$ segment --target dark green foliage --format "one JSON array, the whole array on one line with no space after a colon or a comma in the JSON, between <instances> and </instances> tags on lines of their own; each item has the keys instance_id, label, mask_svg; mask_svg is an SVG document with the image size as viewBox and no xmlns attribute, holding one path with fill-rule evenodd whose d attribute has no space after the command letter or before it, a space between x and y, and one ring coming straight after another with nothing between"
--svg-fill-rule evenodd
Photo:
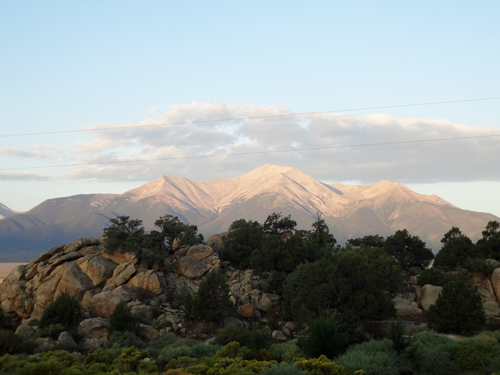
<instances>
[{"instance_id":1,"label":"dark green foliage","mask_svg":"<svg viewBox=\"0 0 500 375\"><path fill-rule=\"evenodd\" d=\"M403 268L416 267L426 268L430 264L434 256L431 250L427 248L425 242L421 241L418 236L411 236L406 229L402 230L399 230L393 235L387 238L384 244L384 248L387 252L390 255L397 259Z\"/></svg>"},{"instance_id":2,"label":"dark green foliage","mask_svg":"<svg viewBox=\"0 0 500 375\"><path fill-rule=\"evenodd\" d=\"M63 330L67 330L77 325L81 319L82 309L79 301L66 292L63 292L58 296L56 300L43 311L42 316L39 323L38 328L43 329L52 325L62 325Z\"/></svg>"},{"instance_id":3,"label":"dark green foliage","mask_svg":"<svg viewBox=\"0 0 500 375\"><path fill-rule=\"evenodd\" d=\"M333 314L310 321L307 337L299 339L298 344L303 352L310 357L317 357L324 355L331 359L345 352L348 346L364 341L367 337L359 330L358 323L358 319L351 313L344 314Z\"/></svg>"},{"instance_id":4,"label":"dark green foliage","mask_svg":"<svg viewBox=\"0 0 500 375\"><path fill-rule=\"evenodd\" d=\"M174 240L177 239L184 245L189 246L202 243L203 241L203 236L197 232L197 226L183 223L177 216L169 215L164 215L155 221L155 226L161 230L152 230L145 238L144 250L141 253L141 259L145 260L150 264L160 264L165 261L165 260L172 248Z\"/></svg>"},{"instance_id":5,"label":"dark green foliage","mask_svg":"<svg viewBox=\"0 0 500 375\"><path fill-rule=\"evenodd\" d=\"M185 296L184 305L185 311L188 319L215 322L219 322L226 317L235 313L236 308L229 299L229 287L224 276L215 270L212 270L202 281L196 294L193 296L189 294Z\"/></svg>"},{"instance_id":6,"label":"dark green foliage","mask_svg":"<svg viewBox=\"0 0 500 375\"><path fill-rule=\"evenodd\" d=\"M362 319L371 319L392 316L394 311L392 301L384 294L383 290L395 291L398 287L400 282L400 267L395 260L387 255L383 249L377 248L368 248L367 247L343 249L330 258L325 258L315 262L301 265L291 274L287 278L284 286L283 305L285 317L299 321L306 321L318 317L325 311L331 309L337 309L341 311L350 311Z\"/></svg>"},{"instance_id":7,"label":"dark green foliage","mask_svg":"<svg viewBox=\"0 0 500 375\"><path fill-rule=\"evenodd\" d=\"M275 363L268 367L262 372L261 371L261 375L304 375L307 373L306 372L297 368L292 364L284 362L282 363Z\"/></svg>"},{"instance_id":8,"label":"dark green foliage","mask_svg":"<svg viewBox=\"0 0 500 375\"><path fill-rule=\"evenodd\" d=\"M497 340L490 336L482 335L458 343L455 348L455 357L462 370L477 370L483 367L487 367L491 363L494 358L500 357L500 346Z\"/></svg>"},{"instance_id":9,"label":"dark green foliage","mask_svg":"<svg viewBox=\"0 0 500 375\"><path fill-rule=\"evenodd\" d=\"M109 316L110 330L112 332L129 332L136 333L138 329L139 324L139 320L131 311L130 307L124 302L120 302L117 306L114 312Z\"/></svg>"},{"instance_id":10,"label":"dark green foliage","mask_svg":"<svg viewBox=\"0 0 500 375\"><path fill-rule=\"evenodd\" d=\"M400 362L397 353L392 347L392 341L385 339L378 341L372 340L356 345L351 346L344 354L338 357L333 360L336 364L344 366L353 373L358 370L362 370L368 375L400 375Z\"/></svg>"},{"instance_id":11,"label":"dark green foliage","mask_svg":"<svg viewBox=\"0 0 500 375\"><path fill-rule=\"evenodd\" d=\"M426 331L417 334L413 337L409 346L406 351L408 358L413 363L413 372L422 375L456 375L460 369L454 358L454 353L456 342L449 338L432 331Z\"/></svg>"},{"instance_id":12,"label":"dark green foliage","mask_svg":"<svg viewBox=\"0 0 500 375\"><path fill-rule=\"evenodd\" d=\"M232 262L238 263L242 267L247 267L250 265L250 261L253 251L261 247L264 239L264 234L262 225L255 221L249 220L241 219L232 223L226 235L222 239L224 246L224 251L223 256Z\"/></svg>"},{"instance_id":13,"label":"dark green foliage","mask_svg":"<svg viewBox=\"0 0 500 375\"><path fill-rule=\"evenodd\" d=\"M139 250L144 244L146 237L144 228L142 226L142 220L135 219L131 221L129 216L120 216L110 219L111 225L107 228L104 229L104 237L105 235L104 248L107 253L120 252L129 252L127 251L135 252Z\"/></svg>"},{"instance_id":14,"label":"dark green foliage","mask_svg":"<svg viewBox=\"0 0 500 375\"><path fill-rule=\"evenodd\" d=\"M468 271L472 273L479 272L483 273L488 276L490 276L497 267L485 259L477 259L467 258L466 262L465 260L464 268L468 270Z\"/></svg>"},{"instance_id":15,"label":"dark green foliage","mask_svg":"<svg viewBox=\"0 0 500 375\"><path fill-rule=\"evenodd\" d=\"M403 325L401 319L401 317L397 317L397 319L391 319L388 329L388 338L391 340L393 349L399 354L407 348L410 342L410 337L405 334Z\"/></svg>"},{"instance_id":16,"label":"dark green foliage","mask_svg":"<svg viewBox=\"0 0 500 375\"><path fill-rule=\"evenodd\" d=\"M485 317L481 297L476 291L471 281L463 278L459 278L445 284L441 294L434 305L431 305L427 314L427 320L429 327L440 332L450 332L463 333L467 334L479 329L485 324Z\"/></svg>"},{"instance_id":17,"label":"dark green foliage","mask_svg":"<svg viewBox=\"0 0 500 375\"><path fill-rule=\"evenodd\" d=\"M0 329L0 356L1 356L6 353L8 349L12 344L14 340L14 332L10 330Z\"/></svg>"},{"instance_id":18,"label":"dark green foliage","mask_svg":"<svg viewBox=\"0 0 500 375\"><path fill-rule=\"evenodd\" d=\"M245 347L246 346L253 351L258 351L262 349L267 349L271 346L273 342L272 335L268 328L260 325L255 327L251 330L250 335L245 343Z\"/></svg>"},{"instance_id":19,"label":"dark green foliage","mask_svg":"<svg viewBox=\"0 0 500 375\"><path fill-rule=\"evenodd\" d=\"M5 327L6 323L5 315L4 314L2 310L0 310L0 329L3 329Z\"/></svg>"},{"instance_id":20,"label":"dark green foliage","mask_svg":"<svg viewBox=\"0 0 500 375\"><path fill-rule=\"evenodd\" d=\"M444 274L433 267L433 268L426 269L421 272L417 277L417 279L418 285L423 286L429 284L436 286L443 286L447 281L448 283L448 279Z\"/></svg>"},{"instance_id":21,"label":"dark green foliage","mask_svg":"<svg viewBox=\"0 0 500 375\"><path fill-rule=\"evenodd\" d=\"M316 221L312 225L312 229L310 233L309 238L312 242L316 243L320 248L332 248L338 242L333 235L329 233L329 229L325 222L325 220L321 218L320 214L318 213Z\"/></svg>"},{"instance_id":22,"label":"dark green foliage","mask_svg":"<svg viewBox=\"0 0 500 375\"><path fill-rule=\"evenodd\" d=\"M353 246L359 246L364 245L370 247L383 247L385 242L385 238L379 235L368 235L361 238L359 238L351 239L347 240L347 243L352 245Z\"/></svg>"},{"instance_id":23,"label":"dark green foliage","mask_svg":"<svg viewBox=\"0 0 500 375\"><path fill-rule=\"evenodd\" d=\"M476 243L480 257L485 258L492 258L500 261L500 224L496 221L489 221L485 229L482 233L483 237Z\"/></svg>"},{"instance_id":24,"label":"dark green foliage","mask_svg":"<svg viewBox=\"0 0 500 375\"><path fill-rule=\"evenodd\" d=\"M279 213L273 213L269 215L264 223L263 228L265 234L276 236L280 236L284 234L293 232L297 224L295 220L291 219L291 215L284 217L281 212Z\"/></svg>"},{"instance_id":25,"label":"dark green foliage","mask_svg":"<svg viewBox=\"0 0 500 375\"><path fill-rule=\"evenodd\" d=\"M119 332L121 331L115 331L110 334L108 338L107 345L111 348L115 346L115 345L120 348L128 348L133 346L139 348L143 348L147 345L142 339L138 337L136 333L129 331Z\"/></svg>"},{"instance_id":26,"label":"dark green foliage","mask_svg":"<svg viewBox=\"0 0 500 375\"><path fill-rule=\"evenodd\" d=\"M250 332L243 327L235 325L230 325L223 328L218 331L215 339L215 343L219 345L225 346L231 342L238 342L243 345L247 342Z\"/></svg>"},{"instance_id":27,"label":"dark green foliage","mask_svg":"<svg viewBox=\"0 0 500 375\"><path fill-rule=\"evenodd\" d=\"M474 257L476 254L476 248L469 237L461 233L458 227L452 227L452 229L446 233L441 241L443 245L441 249L436 255L434 265L440 267L445 267L456 268L464 265L468 257Z\"/></svg>"}]
</instances>

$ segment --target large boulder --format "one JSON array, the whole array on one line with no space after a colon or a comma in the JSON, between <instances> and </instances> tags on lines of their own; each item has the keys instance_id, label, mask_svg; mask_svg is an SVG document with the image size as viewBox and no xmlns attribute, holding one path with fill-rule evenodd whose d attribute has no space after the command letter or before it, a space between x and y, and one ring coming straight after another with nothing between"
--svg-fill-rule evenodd
<instances>
[{"instance_id":1,"label":"large boulder","mask_svg":"<svg viewBox=\"0 0 500 375\"><path fill-rule=\"evenodd\" d=\"M483 302L491 301L495 302L497 301L493 287L491 282L489 278L485 274L480 272L473 273L473 281L476 289L482 298Z\"/></svg>"},{"instance_id":2,"label":"large boulder","mask_svg":"<svg viewBox=\"0 0 500 375\"><path fill-rule=\"evenodd\" d=\"M133 264L129 263L122 263L115 268L112 274L112 278L106 281L106 285L110 285L119 286L129 281L132 276L137 272L136 268Z\"/></svg>"},{"instance_id":3,"label":"large boulder","mask_svg":"<svg viewBox=\"0 0 500 375\"><path fill-rule=\"evenodd\" d=\"M405 299L399 296L397 296L392 300L398 316L407 317L418 317L423 315L423 311L419 308L416 302Z\"/></svg>"},{"instance_id":4,"label":"large boulder","mask_svg":"<svg viewBox=\"0 0 500 375\"><path fill-rule=\"evenodd\" d=\"M118 264L126 263L137 264L139 260L137 254L128 252L121 253L119 252L108 253L103 251L100 255Z\"/></svg>"},{"instance_id":5,"label":"large boulder","mask_svg":"<svg viewBox=\"0 0 500 375\"><path fill-rule=\"evenodd\" d=\"M491 276L491 283L495 293L497 300L497 302L500 302L500 268L496 268L493 272Z\"/></svg>"},{"instance_id":6,"label":"large boulder","mask_svg":"<svg viewBox=\"0 0 500 375\"><path fill-rule=\"evenodd\" d=\"M77 263L80 268L92 281L94 286L98 286L101 285L113 275L113 271L117 268L117 263L114 262L104 257L94 254L90 254L78 259Z\"/></svg>"},{"instance_id":7,"label":"large boulder","mask_svg":"<svg viewBox=\"0 0 500 375\"><path fill-rule=\"evenodd\" d=\"M194 245L196 246L191 246L188 250L186 254L186 256L190 256L200 261L210 256L214 253L212 248L210 246L202 245Z\"/></svg>"},{"instance_id":8,"label":"large boulder","mask_svg":"<svg viewBox=\"0 0 500 375\"><path fill-rule=\"evenodd\" d=\"M137 274L129 280L128 284L137 288L142 289L155 294L158 295L162 293L162 290L157 272L154 270L149 270L145 272L141 272Z\"/></svg>"},{"instance_id":9,"label":"large boulder","mask_svg":"<svg viewBox=\"0 0 500 375\"><path fill-rule=\"evenodd\" d=\"M224 233L214 234L208 237L205 242L207 246L210 246L216 253L220 254L224 249L224 245L222 239L227 233L228 232L222 232Z\"/></svg>"},{"instance_id":10,"label":"large boulder","mask_svg":"<svg viewBox=\"0 0 500 375\"><path fill-rule=\"evenodd\" d=\"M183 275L190 279L199 279L207 272L208 268L204 263L190 256L185 256L179 261L178 268L178 272Z\"/></svg>"},{"instance_id":11,"label":"large boulder","mask_svg":"<svg viewBox=\"0 0 500 375\"><path fill-rule=\"evenodd\" d=\"M422 287L421 292L421 301L420 301L422 308L426 311L428 311L430 306L436 303L437 300L442 291L442 287L438 286L434 286L430 284L427 284Z\"/></svg>"},{"instance_id":12,"label":"large boulder","mask_svg":"<svg viewBox=\"0 0 500 375\"><path fill-rule=\"evenodd\" d=\"M61 293L66 292L73 296L79 300L81 300L87 290L93 289L94 284L90 277L82 271L82 269L75 263L69 263L68 267L62 272L62 276L59 283L55 293L55 298L57 298Z\"/></svg>"},{"instance_id":13,"label":"large boulder","mask_svg":"<svg viewBox=\"0 0 500 375\"><path fill-rule=\"evenodd\" d=\"M78 327L78 331L84 338L82 345L85 349L91 351L95 350L99 348L105 347L109 334L109 323L107 320L99 317L83 320Z\"/></svg>"},{"instance_id":14,"label":"large boulder","mask_svg":"<svg viewBox=\"0 0 500 375\"><path fill-rule=\"evenodd\" d=\"M89 307L89 311L93 316L98 317L109 317L115 310L117 306L120 302L127 302L128 298L124 294L112 292L102 292L93 296Z\"/></svg>"}]
</instances>

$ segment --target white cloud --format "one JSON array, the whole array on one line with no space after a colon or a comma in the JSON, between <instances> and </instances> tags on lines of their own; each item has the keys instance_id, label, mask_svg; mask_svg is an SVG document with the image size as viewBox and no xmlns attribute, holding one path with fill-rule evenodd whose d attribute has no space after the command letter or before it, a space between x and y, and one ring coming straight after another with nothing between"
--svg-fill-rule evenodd
<instances>
[{"instance_id":1,"label":"white cloud","mask_svg":"<svg viewBox=\"0 0 500 375\"><path fill-rule=\"evenodd\" d=\"M329 182L356 181L370 183L385 179L407 183L422 183L450 181L500 180L496 163L500 149L500 137L464 139L460 140L412 143L421 140L485 136L497 134L495 129L461 125L442 120L407 118L395 118L385 114L358 116L343 114L316 114L297 116L269 117L290 114L285 106L239 106L220 103L195 103L174 105L157 117L142 122L114 126L123 128L110 131L94 130L91 142L81 142L57 148L58 152L74 163L86 163L88 166L76 166L58 176L65 179L112 181L149 181L163 174L182 176L196 180L233 177L267 163L294 167L320 180ZM325 148L320 150L277 152L298 148ZM23 156L22 150L6 150L0 151ZM206 157L216 154L244 154L245 155ZM118 162L113 164L92 165L92 163ZM378 146L366 146L366 144L385 143Z\"/></svg>"},{"instance_id":2,"label":"white cloud","mask_svg":"<svg viewBox=\"0 0 500 375\"><path fill-rule=\"evenodd\" d=\"M0 172L0 181L43 181L50 180L53 178L49 175L32 173L33 172Z\"/></svg>"}]
</instances>

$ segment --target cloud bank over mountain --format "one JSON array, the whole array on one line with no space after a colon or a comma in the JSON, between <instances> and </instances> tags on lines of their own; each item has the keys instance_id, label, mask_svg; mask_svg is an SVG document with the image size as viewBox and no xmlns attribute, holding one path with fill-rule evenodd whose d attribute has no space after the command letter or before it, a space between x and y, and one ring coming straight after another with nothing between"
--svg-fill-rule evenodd
<instances>
[{"instance_id":1,"label":"cloud bank over mountain","mask_svg":"<svg viewBox=\"0 0 500 375\"><path fill-rule=\"evenodd\" d=\"M116 130L92 130L83 137L89 140L63 145L35 145L26 149L2 148L0 152L31 158L41 158L54 164L78 164L58 172L56 178L68 180L117 181L149 181L163 174L181 175L199 180L208 180L217 176L223 178L233 177L267 163L290 166L306 171L316 179L324 181L356 181L360 183L371 183L385 179L407 183L419 183L484 180L500 180L496 164L497 156L500 149L499 137L488 137L498 133L497 129L459 125L445 120L392 117L384 114L352 115L341 113L322 113L275 117L268 117L291 114L283 105L261 106L240 106L221 103L193 103L184 105L174 105L156 117L137 123L91 125L89 129L116 127ZM438 140L445 138L459 138L463 137L484 137L458 140ZM292 151L305 148L320 148L315 150ZM213 156L219 154L237 154L228 156ZM427 142L414 142L422 140L434 140Z\"/></svg>"}]
</instances>

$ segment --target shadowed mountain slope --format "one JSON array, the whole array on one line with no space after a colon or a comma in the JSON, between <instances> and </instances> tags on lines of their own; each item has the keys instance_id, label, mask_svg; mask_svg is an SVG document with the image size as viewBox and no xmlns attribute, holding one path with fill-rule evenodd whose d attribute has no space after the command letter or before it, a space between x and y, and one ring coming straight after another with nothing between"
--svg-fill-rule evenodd
<instances>
[{"instance_id":1,"label":"shadowed mountain slope","mask_svg":"<svg viewBox=\"0 0 500 375\"><path fill-rule=\"evenodd\" d=\"M47 200L24 214L19 214L0 220L0 260L29 260L52 246L73 241L76 237L100 236L112 216L123 215L141 219L148 230L153 229L154 221L164 214L176 215L185 222L196 225L205 236L227 230L233 221L242 218L263 222L271 212L282 212L286 215L291 214L300 228L309 229L319 211L340 243L344 243L347 239L372 234L389 235L400 229L408 229L411 234L418 235L434 249L438 249L442 237L452 226L456 226L476 241L489 220L500 220L494 215L463 210L434 195L421 195L401 184L384 181L372 185L358 186L349 186L341 184L324 184L293 168L265 165L250 172L235 178L200 182L172 176L163 176L123 194L101 194L81 195Z\"/></svg>"},{"instance_id":2,"label":"shadowed mountain slope","mask_svg":"<svg viewBox=\"0 0 500 375\"><path fill-rule=\"evenodd\" d=\"M0 204L0 220L14 215L19 213L13 210L1 203Z\"/></svg>"}]
</instances>

